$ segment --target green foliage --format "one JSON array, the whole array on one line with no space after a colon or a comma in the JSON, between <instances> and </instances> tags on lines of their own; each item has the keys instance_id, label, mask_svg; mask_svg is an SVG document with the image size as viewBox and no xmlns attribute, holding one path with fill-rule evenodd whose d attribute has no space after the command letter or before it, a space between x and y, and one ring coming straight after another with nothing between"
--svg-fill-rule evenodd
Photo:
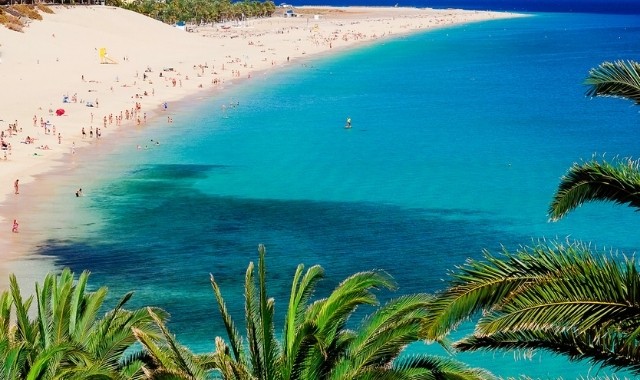
<instances>
[{"instance_id":1,"label":"green foliage","mask_svg":"<svg viewBox=\"0 0 640 380\"><path fill-rule=\"evenodd\" d=\"M423 338L422 329L432 297L425 294L408 295L394 299L380 307L375 292L382 290L393 290L397 287L389 275L380 271L359 272L342 281L327 297L312 301L315 285L322 279L324 272L320 266L313 266L305 272L303 265L299 265L294 275L281 341L276 340L274 333L274 300L268 297L264 246L260 245L259 252L258 275L256 279L254 265L250 262L245 277L245 323L248 335L243 339L229 314L218 285L212 276L211 281L218 305L229 336L230 348L220 337L216 339L215 365L224 379L304 380L309 379L442 379L446 378L475 379L494 379L488 372L468 368L452 360L419 356L410 360L397 358L406 346ZM362 306L373 306L376 310L357 325L351 319L354 312Z\"/></svg>"},{"instance_id":2,"label":"green foliage","mask_svg":"<svg viewBox=\"0 0 640 380\"><path fill-rule=\"evenodd\" d=\"M245 18L266 17L270 17L276 9L275 5L271 0L260 2L251 0L246 0L239 2L232 2L229 0L170 0L165 2L161 2L153 0L137 0L130 2L123 2L120 0L108 0L121 7L140 13L167 23L174 23L178 21L188 21L198 24L202 22L206 23L236 20L241 20Z\"/></svg>"},{"instance_id":3,"label":"green foliage","mask_svg":"<svg viewBox=\"0 0 640 380\"><path fill-rule=\"evenodd\" d=\"M551 220L555 221L560 219L568 213L586 202L597 201L609 201L620 204L625 204L640 209L640 177L639 162L628 159L622 160L617 160L612 163L593 160L580 164L575 163L561 179L561 182L550 206L549 213Z\"/></svg>"},{"instance_id":4,"label":"green foliage","mask_svg":"<svg viewBox=\"0 0 640 380\"><path fill-rule=\"evenodd\" d=\"M525 247L513 254L506 251L499 258L486 253L483 261L470 260L454 272L449 287L438 295L432 306L427 331L432 338L440 339L461 322L480 314L473 335L454 344L454 348L465 350L492 349L543 349L567 355L572 359L588 359L597 364L628 368L640 374L639 342L637 336L640 331L640 278L635 260L628 259L621 263L614 257L593 251L583 243L549 244L542 243L534 247Z\"/></svg>"},{"instance_id":5,"label":"green foliage","mask_svg":"<svg viewBox=\"0 0 640 380\"><path fill-rule=\"evenodd\" d=\"M640 277L635 259L624 260L601 253L593 253L588 245L576 242L564 244L540 244L534 247L525 247L514 254L504 251L502 257L495 257L486 252L483 261L470 260L454 272L448 288L437 295L431 307L424 333L432 339L442 339L461 322L479 316L474 334L455 343L454 347L461 350L523 350L542 349L567 356L573 360L589 360L595 364L628 369L640 375ZM640 209L640 177L639 162L628 159L611 162L593 160L589 162L573 165L563 177L549 209L550 219L555 221L586 202L609 201ZM604 62L590 72L585 84L590 85L587 96L609 96L627 98L640 105L640 65L632 61Z\"/></svg>"},{"instance_id":6,"label":"green foliage","mask_svg":"<svg viewBox=\"0 0 640 380\"><path fill-rule=\"evenodd\" d=\"M124 305L131 298L131 294L126 295L115 308L105 313L103 317L98 316L107 292L106 288L101 288L94 292L87 292L88 272L83 272L76 281L73 273L66 269L59 276L49 274L41 285L36 283L35 296L36 302L34 312L29 311L34 298L23 299L15 277L10 277L10 290L0 294L0 357L3 361L0 378L15 379L47 379L64 378L73 379L104 378L140 378L143 374L143 361L130 350L136 340L132 330L136 328L151 336L158 336L153 318L145 309L129 311L124 309ZM162 318L166 318L165 312L155 310ZM10 322L13 314L16 321Z\"/></svg>"},{"instance_id":7,"label":"green foliage","mask_svg":"<svg viewBox=\"0 0 640 380\"><path fill-rule=\"evenodd\" d=\"M145 370L148 378L153 379L169 379L204 380L209 378L208 375L214 366L214 362L210 356L206 355L194 355L185 347L179 344L172 333L167 329L163 320L149 307L147 313L151 316L162 333L162 337L154 336L143 330L134 328L134 333L139 342L143 346L148 357L147 364Z\"/></svg>"},{"instance_id":8,"label":"green foliage","mask_svg":"<svg viewBox=\"0 0 640 380\"><path fill-rule=\"evenodd\" d=\"M605 62L599 65L599 67L591 69L585 83L590 86L586 96L605 96L620 97L632 100L637 104L640 104L640 64L634 61L625 61L620 60L613 62Z\"/></svg>"}]
</instances>

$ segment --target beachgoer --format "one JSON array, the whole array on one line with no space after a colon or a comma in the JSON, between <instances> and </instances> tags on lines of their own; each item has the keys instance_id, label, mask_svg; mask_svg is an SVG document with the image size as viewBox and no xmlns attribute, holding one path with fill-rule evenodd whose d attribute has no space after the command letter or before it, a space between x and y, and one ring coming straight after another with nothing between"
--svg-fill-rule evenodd
<instances>
[{"instance_id":1,"label":"beachgoer","mask_svg":"<svg viewBox=\"0 0 640 380\"><path fill-rule=\"evenodd\" d=\"M348 117L346 122L346 126L350 128L351 126L351 119L352 118Z\"/></svg>"},{"instance_id":2,"label":"beachgoer","mask_svg":"<svg viewBox=\"0 0 640 380\"><path fill-rule=\"evenodd\" d=\"M19 179L16 179L14 183L14 186L15 194L19 194Z\"/></svg>"},{"instance_id":3,"label":"beachgoer","mask_svg":"<svg viewBox=\"0 0 640 380\"><path fill-rule=\"evenodd\" d=\"M75 195L77 196L75 197L81 197L83 195L81 187L80 189L76 191Z\"/></svg>"},{"instance_id":4,"label":"beachgoer","mask_svg":"<svg viewBox=\"0 0 640 380\"><path fill-rule=\"evenodd\" d=\"M18 233L18 229L19 225L16 219L14 219L12 228L12 232L14 233Z\"/></svg>"}]
</instances>

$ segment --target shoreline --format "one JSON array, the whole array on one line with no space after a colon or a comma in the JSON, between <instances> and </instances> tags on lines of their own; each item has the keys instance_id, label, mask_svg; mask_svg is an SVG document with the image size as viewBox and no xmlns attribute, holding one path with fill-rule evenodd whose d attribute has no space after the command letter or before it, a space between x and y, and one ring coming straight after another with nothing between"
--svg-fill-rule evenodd
<instances>
[{"instance_id":1,"label":"shoreline","mask_svg":"<svg viewBox=\"0 0 640 380\"><path fill-rule=\"evenodd\" d=\"M23 34L0 28L0 72L7 74L6 85L13 90L1 95L0 126L6 135L8 124L17 123L18 134L3 139L13 146L6 161L0 154L0 169L7 191L0 191L0 231L0 248L5 253L0 270L0 289L7 289L8 273L16 273L21 283L28 275L37 281L48 268L24 268L45 236L31 236L28 221L38 217L38 204L43 204L52 190L38 186L88 159L117 145L118 132L132 128L154 128L190 99L223 95L227 82L233 82L233 86L247 86L254 77L317 57L340 53L351 47L381 42L386 39L467 23L523 16L514 13L406 8L366 7L300 7L296 9L317 12L319 17L303 14L296 18L273 17L248 21L248 26L223 29L219 25L188 33L126 10L103 6L61 7L53 7L55 14L43 14L44 21L33 21ZM97 49L106 46L118 64L99 64ZM103 147L96 149L97 139L81 136L83 127L87 133L99 127ZM21 222L19 234L10 232L13 218ZM20 195L13 195L13 182L20 179ZM27 136L37 139L32 145L23 143ZM62 117L51 113L58 109L66 110ZM166 112L161 107L166 101L169 105ZM126 119L126 111L136 116ZM37 148L49 145L50 150Z\"/></svg>"}]
</instances>

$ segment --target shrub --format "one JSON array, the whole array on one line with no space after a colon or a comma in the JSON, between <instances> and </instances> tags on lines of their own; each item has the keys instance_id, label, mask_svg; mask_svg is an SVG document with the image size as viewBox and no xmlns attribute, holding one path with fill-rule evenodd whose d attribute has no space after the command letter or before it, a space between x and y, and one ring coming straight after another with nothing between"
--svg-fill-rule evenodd
<instances>
[{"instance_id":1,"label":"shrub","mask_svg":"<svg viewBox=\"0 0 640 380\"><path fill-rule=\"evenodd\" d=\"M18 18L12 15L5 12L1 13L0 14L0 24L3 25L11 30L17 31L21 32L24 25L22 23Z\"/></svg>"},{"instance_id":2,"label":"shrub","mask_svg":"<svg viewBox=\"0 0 640 380\"><path fill-rule=\"evenodd\" d=\"M54 12L50 7L45 4L37 4L37 9L45 13L51 14L55 13Z\"/></svg>"},{"instance_id":3,"label":"shrub","mask_svg":"<svg viewBox=\"0 0 640 380\"><path fill-rule=\"evenodd\" d=\"M17 22L11 22L5 25L8 29L19 32L23 32L23 26L21 23Z\"/></svg>"},{"instance_id":4,"label":"shrub","mask_svg":"<svg viewBox=\"0 0 640 380\"><path fill-rule=\"evenodd\" d=\"M23 15L31 19L40 20L42 20L42 16L38 13L38 10L33 6L25 4L16 4L15 6L14 4L14 9Z\"/></svg>"}]
</instances>

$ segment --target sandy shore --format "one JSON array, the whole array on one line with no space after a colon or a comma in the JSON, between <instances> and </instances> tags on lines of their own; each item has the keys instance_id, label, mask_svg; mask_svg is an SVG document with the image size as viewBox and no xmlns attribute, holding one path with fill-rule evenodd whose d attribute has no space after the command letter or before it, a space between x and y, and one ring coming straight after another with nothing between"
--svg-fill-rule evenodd
<instances>
[{"instance_id":1,"label":"sandy shore","mask_svg":"<svg viewBox=\"0 0 640 380\"><path fill-rule=\"evenodd\" d=\"M450 25L519 16L508 13L407 8L348 8L297 7L298 17L284 18L280 9L272 18L251 20L245 23L197 27L188 32L126 10L103 6L53 7L54 14L43 14L44 20L31 22L22 34L0 26L0 69L3 90L0 94L0 128L10 149L0 151L0 251L2 255L0 266L0 289L4 288L10 272L35 276L35 265L18 264L17 260L34 251L40 237L30 236L28 225L21 224L17 233L12 232L13 221L33 217L35 201L41 202L43 190L37 180L57 166L64 165L64 157L88 155L98 139L106 139L120 128L136 128L153 119L169 122L173 106L185 97L213 91L224 91L225 82L243 79L246 84L260 72L295 64L297 60L314 55L336 52L360 44ZM19 180L19 194L14 194L15 179ZM101 48L107 54L100 58Z\"/></svg>"}]
</instances>

